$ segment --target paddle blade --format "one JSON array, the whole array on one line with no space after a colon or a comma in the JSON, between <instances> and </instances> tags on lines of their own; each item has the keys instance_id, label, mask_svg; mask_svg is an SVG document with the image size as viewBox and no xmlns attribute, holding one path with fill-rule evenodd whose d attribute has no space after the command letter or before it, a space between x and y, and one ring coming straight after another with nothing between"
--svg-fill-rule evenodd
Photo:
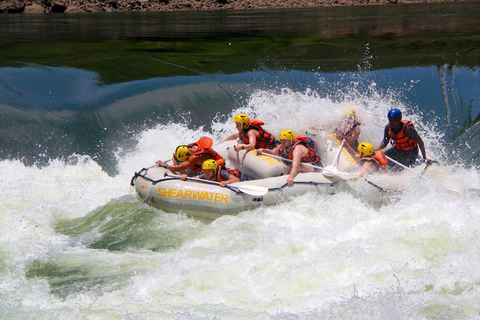
<instances>
[{"instance_id":1,"label":"paddle blade","mask_svg":"<svg viewBox=\"0 0 480 320\"><path fill-rule=\"evenodd\" d=\"M253 196L263 196L267 193L269 189L265 187L258 186L252 185L244 185L240 186L235 186L240 192Z\"/></svg>"},{"instance_id":2,"label":"paddle blade","mask_svg":"<svg viewBox=\"0 0 480 320\"><path fill-rule=\"evenodd\" d=\"M328 166L327 168L326 166L322 172L322 173L324 177L333 182L339 182L344 180L343 178L339 176L336 169L332 166Z\"/></svg>"}]
</instances>

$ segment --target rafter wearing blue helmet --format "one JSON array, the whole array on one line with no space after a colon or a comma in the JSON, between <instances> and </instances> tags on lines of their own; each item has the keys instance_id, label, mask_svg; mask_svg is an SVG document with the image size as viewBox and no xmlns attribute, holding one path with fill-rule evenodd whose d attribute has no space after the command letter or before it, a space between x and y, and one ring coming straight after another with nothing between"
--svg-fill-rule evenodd
<instances>
[{"instance_id":1,"label":"rafter wearing blue helmet","mask_svg":"<svg viewBox=\"0 0 480 320\"><path fill-rule=\"evenodd\" d=\"M430 163L431 161L427 157L423 141L418 134L412 122L408 120L402 120L402 112L398 109L390 109L387 116L389 123L385 126L384 137L378 149L384 149L392 139L394 146L385 152L385 155L397 161L406 166L411 166L416 162L420 147L424 161ZM389 162L389 165L394 165L394 162Z\"/></svg>"},{"instance_id":2,"label":"rafter wearing blue helmet","mask_svg":"<svg viewBox=\"0 0 480 320\"><path fill-rule=\"evenodd\" d=\"M402 119L402 112L398 109L391 109L388 113L387 117L389 118L393 117L394 118L398 118Z\"/></svg>"}]
</instances>

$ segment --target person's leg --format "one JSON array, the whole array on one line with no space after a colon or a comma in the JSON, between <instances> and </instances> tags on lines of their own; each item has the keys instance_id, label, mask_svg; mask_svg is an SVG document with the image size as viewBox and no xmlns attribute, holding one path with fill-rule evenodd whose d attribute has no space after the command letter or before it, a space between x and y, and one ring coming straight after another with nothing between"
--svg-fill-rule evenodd
<instances>
[{"instance_id":1,"label":"person's leg","mask_svg":"<svg viewBox=\"0 0 480 320\"><path fill-rule=\"evenodd\" d=\"M394 147L393 147L385 151L385 155L389 158L390 158L401 163L401 162L399 159L403 156L398 152L401 151ZM398 170L398 167L394 162L389 160L387 165L390 169L394 169L396 166Z\"/></svg>"},{"instance_id":2,"label":"person's leg","mask_svg":"<svg viewBox=\"0 0 480 320\"><path fill-rule=\"evenodd\" d=\"M392 148L386 151L385 154L386 156L391 158L397 161L403 165L409 167L407 166L411 166L415 163L417 156L418 158L418 147L412 149L407 151L403 150L400 150L396 148ZM389 161L388 166L390 167L396 165L391 161Z\"/></svg>"},{"instance_id":3,"label":"person's leg","mask_svg":"<svg viewBox=\"0 0 480 320\"><path fill-rule=\"evenodd\" d=\"M406 160L405 161L405 165L408 166L413 166L418 158L419 150L418 146L408 151L407 151L405 155Z\"/></svg>"}]
</instances>

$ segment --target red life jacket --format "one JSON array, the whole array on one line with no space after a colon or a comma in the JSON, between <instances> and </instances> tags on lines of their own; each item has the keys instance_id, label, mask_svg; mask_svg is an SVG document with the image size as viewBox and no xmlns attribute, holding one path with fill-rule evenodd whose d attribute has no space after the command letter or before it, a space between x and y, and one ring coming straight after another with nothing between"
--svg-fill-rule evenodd
<instances>
[{"instance_id":1,"label":"red life jacket","mask_svg":"<svg viewBox=\"0 0 480 320\"><path fill-rule=\"evenodd\" d=\"M279 151L279 155L284 158L289 158L287 159L293 160L293 152L296 146L300 144L307 148L307 155L300 160L301 162L308 163L321 166L321 159L306 142L308 137L301 135L294 135L294 143L292 146L285 150L280 145ZM288 164L285 160L284 162Z\"/></svg>"},{"instance_id":2,"label":"red life jacket","mask_svg":"<svg viewBox=\"0 0 480 320\"><path fill-rule=\"evenodd\" d=\"M369 157L365 157L360 159L359 162L360 165L362 162L373 161L375 162L379 169L385 169L388 163L388 160L383 152L379 150L375 150L373 156Z\"/></svg>"},{"instance_id":3,"label":"red life jacket","mask_svg":"<svg viewBox=\"0 0 480 320\"><path fill-rule=\"evenodd\" d=\"M230 169L225 167L225 160L223 159L218 159L220 160L216 160L217 166L218 164L217 171L217 181L220 182L224 181L221 177L221 170L223 169L227 171L230 175L234 175L236 177L240 179L240 175L241 175L240 171L236 169Z\"/></svg>"},{"instance_id":4,"label":"red life jacket","mask_svg":"<svg viewBox=\"0 0 480 320\"><path fill-rule=\"evenodd\" d=\"M396 148L402 150L409 150L414 148L418 145L417 144L411 137L407 136L407 130L408 126L414 126L412 122L408 120L401 120L403 124L403 126L397 134L396 136L392 131L391 126L389 129L388 134L393 141L394 141L395 145Z\"/></svg>"},{"instance_id":5,"label":"red life jacket","mask_svg":"<svg viewBox=\"0 0 480 320\"><path fill-rule=\"evenodd\" d=\"M250 119L248 126L241 131L240 136L245 144L249 143L248 131L255 130L259 132L259 138L257 138L255 148L273 148L275 145L275 139L273 134L268 131L264 130L261 126L265 123L256 119Z\"/></svg>"},{"instance_id":6,"label":"red life jacket","mask_svg":"<svg viewBox=\"0 0 480 320\"><path fill-rule=\"evenodd\" d=\"M217 153L217 152L210 148L205 148L207 149L197 149L190 157L194 155L205 155L209 156L209 159L218 160L223 160L223 157ZM193 164L191 168L192 170L201 171L202 171L202 164Z\"/></svg>"}]
</instances>

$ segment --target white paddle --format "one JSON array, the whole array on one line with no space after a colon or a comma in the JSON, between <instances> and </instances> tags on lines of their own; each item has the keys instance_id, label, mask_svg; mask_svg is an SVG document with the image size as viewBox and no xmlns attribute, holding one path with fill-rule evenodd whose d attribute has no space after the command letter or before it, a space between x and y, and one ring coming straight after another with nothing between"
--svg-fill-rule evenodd
<instances>
[{"instance_id":1,"label":"white paddle","mask_svg":"<svg viewBox=\"0 0 480 320\"><path fill-rule=\"evenodd\" d=\"M324 171L323 172L324 177L334 182L344 180L343 178L339 177L338 167L339 163L339 158L343 148L344 144L344 140L342 140L341 144L332 164L332 165L326 167Z\"/></svg>"},{"instance_id":2,"label":"white paddle","mask_svg":"<svg viewBox=\"0 0 480 320\"><path fill-rule=\"evenodd\" d=\"M224 187L244 193L248 195L260 197L258 196L264 196L269 190L268 188L260 186L251 185L233 186L228 184ZM188 177L187 176L187 180L190 180L204 183L216 185L220 186L220 183L215 181L206 180ZM175 175L165 172L164 176L167 176L180 179L180 175Z\"/></svg>"},{"instance_id":3,"label":"white paddle","mask_svg":"<svg viewBox=\"0 0 480 320\"><path fill-rule=\"evenodd\" d=\"M420 176L423 178L428 180L428 178L422 175L422 174L415 171L406 166L399 162L395 160L390 157L385 155L386 158L390 161L391 161L397 165L403 168Z\"/></svg>"},{"instance_id":4,"label":"white paddle","mask_svg":"<svg viewBox=\"0 0 480 320\"><path fill-rule=\"evenodd\" d=\"M319 166L313 165L309 163L301 163L301 165L303 165L317 169L323 171L325 176L325 173L330 174L333 176L342 175L351 175L350 173L344 172L333 171L329 169ZM292 160L271 154L266 153L263 155L279 160L281 160L289 162L293 162L293 160Z\"/></svg>"},{"instance_id":5,"label":"white paddle","mask_svg":"<svg viewBox=\"0 0 480 320\"><path fill-rule=\"evenodd\" d=\"M416 174L421 177L429 181L432 181L427 177L423 176L423 174L417 172L399 162L395 160L388 156L385 157L390 161L391 161L397 165L411 172ZM453 193L460 194L460 192L454 190L448 189L447 190L448 193ZM425 167L424 171L426 169ZM427 166L428 168L428 163Z\"/></svg>"}]
</instances>

